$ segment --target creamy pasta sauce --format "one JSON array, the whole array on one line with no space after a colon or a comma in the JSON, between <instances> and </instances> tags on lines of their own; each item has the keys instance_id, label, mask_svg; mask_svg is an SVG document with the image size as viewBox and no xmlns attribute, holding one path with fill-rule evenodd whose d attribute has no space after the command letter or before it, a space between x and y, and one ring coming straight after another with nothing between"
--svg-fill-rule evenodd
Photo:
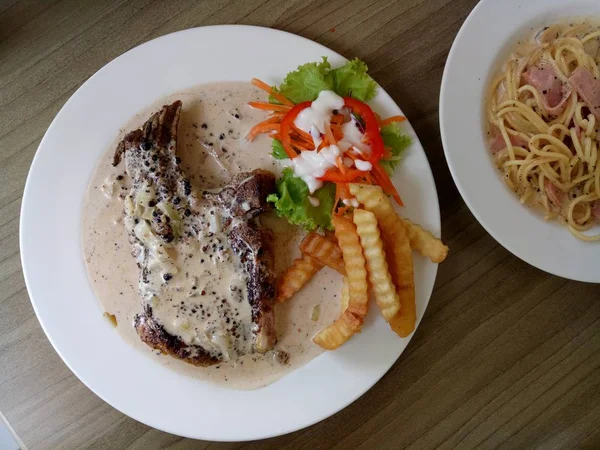
<instances>
[{"instance_id":1,"label":"creamy pasta sauce","mask_svg":"<svg viewBox=\"0 0 600 450\"><path fill-rule=\"evenodd\" d=\"M193 377L240 389L254 389L271 383L319 355L322 350L311 341L314 334L332 322L339 313L340 277L327 268L322 269L292 300L276 306L276 325L278 340L275 349L264 354L254 353L243 339L244 333L233 333L233 338L238 340L228 361L209 367L196 367L151 349L141 342L133 326L133 319L141 310L141 300L138 290L138 270L124 226L122 216L124 199L129 191L129 181L122 165L114 168L111 164L115 146L128 131L139 127L161 106L179 99L184 101L178 136L178 157L195 190L221 188L237 173L260 168L279 173L279 167L270 154L270 140L262 135L253 142L247 142L244 137L252 125L263 119L263 113L247 106L248 101L265 99L262 93L247 83L221 83L199 86L160 100L139 114L121 130L115 142L102 157L90 183L84 205L82 236L84 255L91 283L102 308L116 319L116 329L127 342L165 366ZM214 298L221 298L240 328L251 327L251 314L247 299L244 275L240 272L237 261L228 254L230 250L225 233L213 233L210 245L215 244L216 252L209 258L201 258L194 248L178 249L174 264L179 268L169 281L168 296L163 291L161 298L170 298L152 305L167 330L188 344L197 343L197 334L190 332L197 325L206 326L209 317L224 317L215 305ZM275 270L279 273L298 256L297 246L304 233L271 213L260 216L261 224L274 232ZM320 304L320 316L314 321L313 309ZM206 208L207 221L211 220L211 208Z\"/></svg>"}]
</instances>

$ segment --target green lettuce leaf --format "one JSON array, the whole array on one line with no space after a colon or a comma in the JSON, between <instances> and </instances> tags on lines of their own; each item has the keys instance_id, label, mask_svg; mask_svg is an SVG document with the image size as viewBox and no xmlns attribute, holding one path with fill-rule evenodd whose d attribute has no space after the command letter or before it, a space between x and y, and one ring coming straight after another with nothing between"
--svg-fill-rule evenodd
<instances>
[{"instance_id":1,"label":"green lettuce leaf","mask_svg":"<svg viewBox=\"0 0 600 450\"><path fill-rule=\"evenodd\" d=\"M322 90L332 90L341 96L348 96L356 98L362 101L367 101L375 96L377 85L373 79L367 74L368 67L365 63L357 58L335 69L331 69L331 65L325 56L320 63L314 62L301 65L295 71L288 73L280 87L274 87L275 91L281 93L295 103L315 100ZM271 103L277 103L274 98L270 96Z\"/></svg>"},{"instance_id":2,"label":"green lettuce leaf","mask_svg":"<svg viewBox=\"0 0 600 450\"><path fill-rule=\"evenodd\" d=\"M364 102L373 98L376 93L377 85L373 79L367 73L368 67L364 62L357 58L346 63L342 66L331 71L330 73L333 77L334 91L339 95L345 97L352 97Z\"/></svg>"},{"instance_id":3,"label":"green lettuce leaf","mask_svg":"<svg viewBox=\"0 0 600 450\"><path fill-rule=\"evenodd\" d=\"M294 176L293 171L289 168L285 168L282 173L282 177L277 180L277 193L272 194L267 197L267 201L274 204L278 216L286 218L290 224L302 226L306 231L311 231L319 227L326 229L332 230L331 215L335 200L335 185L332 183L327 183L311 195L319 200L319 206L316 207L312 206L308 198L310 194L308 187L301 178Z\"/></svg>"},{"instance_id":4,"label":"green lettuce leaf","mask_svg":"<svg viewBox=\"0 0 600 450\"><path fill-rule=\"evenodd\" d=\"M296 70L287 74L282 84L274 90L282 94L295 103L300 103L306 101L314 101L322 90L333 90L332 78L330 73L331 65L324 56L322 62L318 63L314 62L302 65Z\"/></svg>"},{"instance_id":5,"label":"green lettuce leaf","mask_svg":"<svg viewBox=\"0 0 600 450\"><path fill-rule=\"evenodd\" d=\"M398 123L393 123L384 127L380 130L385 146L391 149L392 156L387 159L382 159L380 163L387 173L391 176L396 166L400 161L405 150L411 143L411 138L408 136L402 133Z\"/></svg>"},{"instance_id":6,"label":"green lettuce leaf","mask_svg":"<svg viewBox=\"0 0 600 450\"><path fill-rule=\"evenodd\" d=\"M288 156L280 140L273 138L272 141L272 155L274 158L279 160L284 159L288 159Z\"/></svg>"}]
</instances>

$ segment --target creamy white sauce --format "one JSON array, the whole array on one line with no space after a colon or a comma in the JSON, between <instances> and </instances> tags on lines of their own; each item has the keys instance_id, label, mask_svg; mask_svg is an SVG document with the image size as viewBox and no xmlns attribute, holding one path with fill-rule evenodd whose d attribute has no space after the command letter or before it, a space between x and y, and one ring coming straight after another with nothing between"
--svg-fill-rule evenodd
<instances>
[{"instance_id":1,"label":"creamy white sauce","mask_svg":"<svg viewBox=\"0 0 600 450\"><path fill-rule=\"evenodd\" d=\"M320 200L316 197L312 196L308 196L308 199L311 205L316 208L317 207L320 205Z\"/></svg>"},{"instance_id":2,"label":"creamy white sauce","mask_svg":"<svg viewBox=\"0 0 600 450\"><path fill-rule=\"evenodd\" d=\"M334 110L339 110L344 107L344 99L333 91L325 90L319 93L318 97L314 100L310 106L302 110L295 119L294 124L303 131L309 133L313 126L322 134L326 134L326 130L329 126L331 116Z\"/></svg>"},{"instance_id":3,"label":"creamy white sauce","mask_svg":"<svg viewBox=\"0 0 600 450\"><path fill-rule=\"evenodd\" d=\"M354 197L349 199L344 199L342 200L343 204L347 206L351 206L355 208L357 208L359 207L359 203L357 199Z\"/></svg>"},{"instance_id":4,"label":"creamy white sauce","mask_svg":"<svg viewBox=\"0 0 600 450\"><path fill-rule=\"evenodd\" d=\"M322 144L322 137L330 125L330 120L334 110L341 110L344 106L344 99L332 91L326 90L321 92L311 105L300 112L294 122L297 127L311 135L315 150L303 152L293 160L291 165L296 176L303 178L312 194L322 186L323 182L317 179L325 174L326 170L336 165L336 158L343 153L337 145L331 145L318 151L318 147Z\"/></svg>"},{"instance_id":5,"label":"creamy white sauce","mask_svg":"<svg viewBox=\"0 0 600 450\"><path fill-rule=\"evenodd\" d=\"M362 141L364 134L360 129L356 121L352 120L341 125L343 135L343 139L338 142L338 146L345 151L349 151L351 149L362 155L367 157L371 155L371 150L370 146Z\"/></svg>"},{"instance_id":6,"label":"creamy white sauce","mask_svg":"<svg viewBox=\"0 0 600 450\"><path fill-rule=\"evenodd\" d=\"M322 137L330 125L330 120L334 110L348 117L348 113L344 107L344 99L332 91L326 90L320 92L318 97L311 105L300 112L294 122L297 127L311 135L315 150L311 151L304 151L291 161L283 164L288 167L292 167L295 175L303 179L312 193L323 186L323 182L319 178L323 176L328 169L335 167L337 157L342 156L343 164L349 168L355 164L353 159L342 155L349 151L368 157L371 152L370 146L362 141L364 134L360 129L358 124L354 118L342 124L343 139L336 144L317 150L323 141ZM370 171L372 166L368 161L357 161L356 167L362 171Z\"/></svg>"},{"instance_id":7,"label":"creamy white sauce","mask_svg":"<svg viewBox=\"0 0 600 450\"><path fill-rule=\"evenodd\" d=\"M368 161L357 160L355 162L356 168L361 171L370 171L372 168L372 164Z\"/></svg>"},{"instance_id":8,"label":"creamy white sauce","mask_svg":"<svg viewBox=\"0 0 600 450\"><path fill-rule=\"evenodd\" d=\"M132 345L158 362L187 375L234 388L251 389L269 384L319 355L323 351L312 343L312 337L321 329L331 323L339 312L340 277L327 268L318 273L293 299L276 307L276 326L279 340L274 350L265 354L253 353L249 347L240 342L234 345L222 342L222 336L214 336L209 329L211 321L195 319L201 303L205 311L220 317L209 298L227 297L227 304L235 305L233 292L246 297L244 277L229 259L228 246L210 258L188 257L198 254L194 244L187 241L174 250L167 249L175 267L167 287L160 281L164 271L160 271L148 288L161 293L161 300L154 306L166 329L189 344L214 345L233 349L230 360L211 367L196 367L168 356L158 354L141 342L132 325L134 316L141 312L141 299L138 287L138 270L122 220L123 202L129 190L129 181L122 166L114 167L110 164L116 144L126 132L141 126L150 115L164 104L180 99L184 104L178 136L178 155L182 160L181 165L190 179L194 190L220 188L239 172L261 168L277 172L277 166L270 154L270 140L262 135L251 143L243 138L254 124L264 119L263 113L247 106L248 101L265 99L262 93L247 83L223 83L200 86L160 100L139 114L126 126L102 158L90 183L84 206L82 240L89 277L97 297L106 313L114 315L117 321L117 331ZM275 267L279 273L299 256L298 243L304 233L270 213L260 218L262 224L274 231ZM226 239L207 208L208 220L206 230L215 234L210 239ZM249 308L247 302L237 305L241 321L251 327ZM184 302L183 308L175 308L163 299L170 297ZM311 320L311 314L316 304L320 304L320 317L315 321ZM191 324L204 324L205 328L197 330ZM195 294L204 290L205 296ZM218 329L228 329L223 324Z\"/></svg>"},{"instance_id":9,"label":"creamy white sauce","mask_svg":"<svg viewBox=\"0 0 600 450\"><path fill-rule=\"evenodd\" d=\"M321 151L313 150L314 151L306 150L301 153L290 162L295 175L301 178L306 183L311 194L323 186L323 181L317 179L323 176L329 168L335 167L336 163L336 158L342 154L337 145L331 145L320 150Z\"/></svg>"}]
</instances>

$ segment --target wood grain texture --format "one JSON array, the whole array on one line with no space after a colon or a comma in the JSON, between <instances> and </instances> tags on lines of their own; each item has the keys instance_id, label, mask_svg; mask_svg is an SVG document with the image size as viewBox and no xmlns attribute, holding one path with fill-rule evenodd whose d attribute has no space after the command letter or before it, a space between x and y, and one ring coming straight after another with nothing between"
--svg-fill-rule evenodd
<instances>
[{"instance_id":1,"label":"wood grain texture","mask_svg":"<svg viewBox=\"0 0 600 450\"><path fill-rule=\"evenodd\" d=\"M135 0L1 0L0 5L0 409L28 448L205 448L218 449L415 448L600 448L600 286L556 278L523 263L496 243L475 220L456 191L444 159L438 128L438 97L444 63L454 36L477 0L316 0L188 1ZM372 74L402 107L419 135L433 169L441 202L444 239L451 248L449 259L441 265L432 299L423 321L406 352L376 386L348 408L311 428L267 441L225 444L185 440L150 428L123 415L95 396L66 368L45 337L34 314L24 286L19 257L18 236L19 211L26 174L37 147L50 122L75 89L102 66L125 51L152 38L185 28L222 23L254 24L286 30L317 41L349 57L359 56L369 64Z\"/></svg>"}]
</instances>

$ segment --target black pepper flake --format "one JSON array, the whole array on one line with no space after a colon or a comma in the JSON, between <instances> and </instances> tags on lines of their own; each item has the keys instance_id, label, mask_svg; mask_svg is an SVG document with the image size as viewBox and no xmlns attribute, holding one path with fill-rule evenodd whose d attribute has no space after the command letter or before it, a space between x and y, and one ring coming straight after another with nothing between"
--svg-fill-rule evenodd
<instances>
[{"instance_id":1,"label":"black pepper flake","mask_svg":"<svg viewBox=\"0 0 600 450\"><path fill-rule=\"evenodd\" d=\"M200 126L204 129L207 129L208 127L209 126L205 123L204 123Z\"/></svg>"},{"instance_id":2,"label":"black pepper flake","mask_svg":"<svg viewBox=\"0 0 600 450\"><path fill-rule=\"evenodd\" d=\"M141 145L142 150L149 151L152 147L151 143L147 141L144 141Z\"/></svg>"},{"instance_id":3,"label":"black pepper flake","mask_svg":"<svg viewBox=\"0 0 600 450\"><path fill-rule=\"evenodd\" d=\"M156 171L156 168L155 167L151 167L149 170L151 171L149 172L153 172L152 173Z\"/></svg>"},{"instance_id":4,"label":"black pepper flake","mask_svg":"<svg viewBox=\"0 0 600 450\"><path fill-rule=\"evenodd\" d=\"M180 197L176 197L173 199L173 203L176 205L178 205L179 204L181 200Z\"/></svg>"},{"instance_id":5,"label":"black pepper flake","mask_svg":"<svg viewBox=\"0 0 600 450\"><path fill-rule=\"evenodd\" d=\"M123 179L123 176L121 175L119 175L115 178L119 181Z\"/></svg>"},{"instance_id":6,"label":"black pepper flake","mask_svg":"<svg viewBox=\"0 0 600 450\"><path fill-rule=\"evenodd\" d=\"M188 209L186 209L184 213L186 217L189 217L191 215L191 211Z\"/></svg>"},{"instance_id":7,"label":"black pepper flake","mask_svg":"<svg viewBox=\"0 0 600 450\"><path fill-rule=\"evenodd\" d=\"M170 281L168 280L172 279L172 274L168 273L164 273L166 274L163 274L163 277L164 281ZM183 302L182 303L183 305Z\"/></svg>"},{"instance_id":8,"label":"black pepper flake","mask_svg":"<svg viewBox=\"0 0 600 450\"><path fill-rule=\"evenodd\" d=\"M234 117L237 119L241 118L240 117L240 115L236 113L235 115L234 113Z\"/></svg>"},{"instance_id":9,"label":"black pepper flake","mask_svg":"<svg viewBox=\"0 0 600 450\"><path fill-rule=\"evenodd\" d=\"M153 207L157 205L156 204L155 200L150 200L148 204L149 207Z\"/></svg>"},{"instance_id":10,"label":"black pepper flake","mask_svg":"<svg viewBox=\"0 0 600 450\"><path fill-rule=\"evenodd\" d=\"M222 140L226 137L225 136L222 132L219 136L219 139Z\"/></svg>"}]
</instances>

